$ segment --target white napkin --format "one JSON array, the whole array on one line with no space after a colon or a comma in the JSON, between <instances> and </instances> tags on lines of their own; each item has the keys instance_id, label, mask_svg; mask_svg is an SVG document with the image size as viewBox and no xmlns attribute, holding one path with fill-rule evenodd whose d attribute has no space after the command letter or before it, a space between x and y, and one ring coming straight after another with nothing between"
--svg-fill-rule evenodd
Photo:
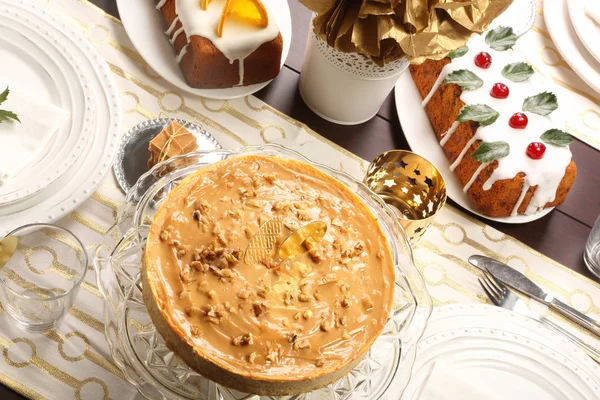
<instances>
[{"instance_id":1,"label":"white napkin","mask_svg":"<svg viewBox=\"0 0 600 400\"><path fill-rule=\"evenodd\" d=\"M589 1L587 5L585 6L585 10L588 16L595 20L599 25L600 23L600 2L597 0L592 0L594 1Z\"/></svg>"},{"instance_id":2,"label":"white napkin","mask_svg":"<svg viewBox=\"0 0 600 400\"><path fill-rule=\"evenodd\" d=\"M481 387L476 380L468 380L470 377L462 377L455 373L450 366L434 362L429 371L428 375L421 384L421 388L417 391L416 395L412 397L412 400L489 400L504 400L493 394L490 388Z\"/></svg>"},{"instance_id":3,"label":"white napkin","mask_svg":"<svg viewBox=\"0 0 600 400\"><path fill-rule=\"evenodd\" d=\"M5 184L8 180L13 178L33 161L46 146L54 134L61 126L63 122L70 113L48 102L40 100L23 92L14 87L10 87L10 92L6 101L1 104L0 108L16 113L21 122L6 120L0 124L0 185ZM8 86L0 82L0 94Z\"/></svg>"}]
</instances>

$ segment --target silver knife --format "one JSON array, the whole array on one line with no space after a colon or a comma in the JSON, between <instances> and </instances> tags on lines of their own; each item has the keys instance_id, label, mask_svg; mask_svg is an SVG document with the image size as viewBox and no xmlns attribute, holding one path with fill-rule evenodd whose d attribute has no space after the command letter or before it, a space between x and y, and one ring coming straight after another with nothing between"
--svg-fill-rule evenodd
<instances>
[{"instance_id":1,"label":"silver knife","mask_svg":"<svg viewBox=\"0 0 600 400\"><path fill-rule=\"evenodd\" d=\"M573 308L552 296L531 280L521 273L506 264L485 256L474 255L468 258L468 262L482 270L487 270L496 278L515 289L543 303L556 310L574 322L600 337L600 324L591 318Z\"/></svg>"}]
</instances>

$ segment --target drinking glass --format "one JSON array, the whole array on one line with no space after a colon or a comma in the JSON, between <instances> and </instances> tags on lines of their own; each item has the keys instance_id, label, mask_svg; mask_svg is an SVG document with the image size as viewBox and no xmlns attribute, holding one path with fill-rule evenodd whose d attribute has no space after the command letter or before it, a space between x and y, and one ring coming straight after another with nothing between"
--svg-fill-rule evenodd
<instances>
[{"instance_id":1,"label":"drinking glass","mask_svg":"<svg viewBox=\"0 0 600 400\"><path fill-rule=\"evenodd\" d=\"M595 275L600 278L600 215L595 223L589 236L586 245L584 253L584 260L587 266L591 272Z\"/></svg>"},{"instance_id":2,"label":"drinking glass","mask_svg":"<svg viewBox=\"0 0 600 400\"><path fill-rule=\"evenodd\" d=\"M7 314L18 327L27 331L41 332L55 327L69 311L73 304L87 271L88 259L84 246L79 239L68 230L60 227L48 224L29 224L16 229L8 234L4 241L9 237L15 237L17 241L16 250L5 265L0 268L0 299Z\"/></svg>"}]
</instances>

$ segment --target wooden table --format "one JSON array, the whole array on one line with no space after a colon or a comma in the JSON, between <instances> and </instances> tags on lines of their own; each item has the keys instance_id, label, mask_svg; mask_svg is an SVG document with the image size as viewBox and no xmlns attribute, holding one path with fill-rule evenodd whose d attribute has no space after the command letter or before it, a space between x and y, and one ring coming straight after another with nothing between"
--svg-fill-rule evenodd
<instances>
[{"instance_id":1,"label":"wooden table","mask_svg":"<svg viewBox=\"0 0 600 400\"><path fill-rule=\"evenodd\" d=\"M308 32L311 13L296 0L288 0L291 9L293 24L293 40L287 61L279 76L268 86L255 95L270 105L288 115L306 124L318 133L366 160L370 160L382 152L392 149L410 149L403 134L395 109L393 95L388 96L376 117L364 124L353 126L342 126L325 121L312 112L304 103L299 93L298 84ZM596 219L600 214L600 152L576 139L570 147L578 169L578 176L565 203L546 216L536 221L520 225L513 225L483 221L501 231L516 238L545 255L586 276L595 279L585 266L582 256L586 240ZM90 0L112 15L118 17L118 11L114 0ZM24 398L0 384L0 398L7 400L22 399ZM449 202L458 207L453 201Z\"/></svg>"}]
</instances>

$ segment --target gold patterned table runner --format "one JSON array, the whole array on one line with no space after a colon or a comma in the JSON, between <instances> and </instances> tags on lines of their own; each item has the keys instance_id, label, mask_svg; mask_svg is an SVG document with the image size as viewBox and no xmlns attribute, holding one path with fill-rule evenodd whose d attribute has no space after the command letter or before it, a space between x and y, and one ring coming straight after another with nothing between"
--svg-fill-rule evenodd
<instances>
[{"instance_id":1,"label":"gold patterned table runner","mask_svg":"<svg viewBox=\"0 0 600 400\"><path fill-rule=\"evenodd\" d=\"M124 130L142 121L165 113L170 116L194 121L204 126L226 148L270 142L279 142L308 154L314 160L345 171L361 180L368 163L321 137L301 123L286 116L252 96L230 101L204 100L175 90L153 72L133 48L120 22L84 0L33 0L75 24L105 57L119 87L124 115ZM96 286L93 271L89 271L74 307L59 328L41 335L24 333L11 325L3 311L0 312L0 381L28 397L38 399L126 399L141 398L112 362L104 336L101 296ZM600 319L600 286L582 277L515 240L447 205L415 250L417 266L424 276L435 305L487 301L477 282L475 270L465 260L472 254L484 254L507 262L578 309ZM59 223L74 232L85 243L90 255L114 221L117 210L124 198L111 172L91 198ZM574 332L583 336L597 347L600 343L584 335L578 328L559 318L559 322ZM531 307L545 314L548 309L531 302ZM590 113L598 112L598 103L590 102Z\"/></svg>"}]
</instances>

